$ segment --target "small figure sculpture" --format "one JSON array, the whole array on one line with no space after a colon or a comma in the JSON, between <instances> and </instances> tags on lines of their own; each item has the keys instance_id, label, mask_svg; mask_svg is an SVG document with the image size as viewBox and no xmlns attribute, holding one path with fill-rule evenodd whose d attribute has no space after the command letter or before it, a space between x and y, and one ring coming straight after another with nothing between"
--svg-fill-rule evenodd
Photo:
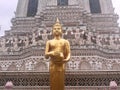
<instances>
[{"instance_id":1,"label":"small figure sculpture","mask_svg":"<svg viewBox=\"0 0 120 90\"><path fill-rule=\"evenodd\" d=\"M50 90L64 90L64 79L65 67L65 63L69 61L70 57L70 45L68 41L64 39L62 39L62 28L61 23L60 25L58 18L56 22L53 26L53 30L52 31L54 38L52 40L48 40L46 44L45 55L46 58L48 59L50 56Z\"/></svg>"},{"instance_id":2,"label":"small figure sculpture","mask_svg":"<svg viewBox=\"0 0 120 90\"><path fill-rule=\"evenodd\" d=\"M117 83L114 81L110 81L110 85L108 86L110 86L110 90L117 90Z\"/></svg>"},{"instance_id":3,"label":"small figure sculpture","mask_svg":"<svg viewBox=\"0 0 120 90\"><path fill-rule=\"evenodd\" d=\"M12 81L8 81L5 85L5 88L9 90L11 90L13 88L13 84Z\"/></svg>"}]
</instances>

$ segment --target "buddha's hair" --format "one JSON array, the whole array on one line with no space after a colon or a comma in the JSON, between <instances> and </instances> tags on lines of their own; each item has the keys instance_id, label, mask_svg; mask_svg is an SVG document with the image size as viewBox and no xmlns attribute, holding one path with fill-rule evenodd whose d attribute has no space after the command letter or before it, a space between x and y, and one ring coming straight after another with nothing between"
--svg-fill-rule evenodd
<instances>
[{"instance_id":1,"label":"buddha's hair","mask_svg":"<svg viewBox=\"0 0 120 90\"><path fill-rule=\"evenodd\" d=\"M59 19L57 17L55 24L54 23L53 27L58 26L60 26L62 29L62 25L60 23Z\"/></svg>"},{"instance_id":2,"label":"buddha's hair","mask_svg":"<svg viewBox=\"0 0 120 90\"><path fill-rule=\"evenodd\" d=\"M60 23L59 19L57 18L55 23L52 28L52 34L53 32L54 27L56 27L56 26L61 28L61 37L62 35L62 25ZM54 34L53 33L53 35L54 35Z\"/></svg>"}]
</instances>

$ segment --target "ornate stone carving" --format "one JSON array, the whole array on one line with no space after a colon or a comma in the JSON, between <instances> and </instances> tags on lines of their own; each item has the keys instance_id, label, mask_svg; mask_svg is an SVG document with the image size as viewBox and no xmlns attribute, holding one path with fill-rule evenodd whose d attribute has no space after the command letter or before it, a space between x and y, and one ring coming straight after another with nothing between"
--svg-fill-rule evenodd
<instances>
[{"instance_id":1,"label":"ornate stone carving","mask_svg":"<svg viewBox=\"0 0 120 90\"><path fill-rule=\"evenodd\" d=\"M48 1L48 4L43 0L44 5L42 6L45 6L44 11L40 10L41 5L40 7L40 4L38 9L41 11L38 11L36 16L34 17L16 17L12 19L12 23L13 25L10 31L6 31L5 36L1 37L0 38L0 68L1 72L4 71L8 71L31 72L40 72L38 73L40 74L36 73L32 76L27 77L28 74L20 73L24 76L20 76L20 78L14 78L15 73L14 72L12 77L1 78L0 81L0 85L4 85L5 81L7 81L7 78L11 80L11 79L15 82L16 86L22 85L25 86L29 85L34 86L48 86L49 81L48 77L48 73L44 73L44 72L48 72L49 68L49 61L44 58L43 59L44 53L44 49L46 40L51 38L51 32L53 23L57 16L60 19L64 28L63 37L69 40L71 47L72 53L71 51L72 55L70 62L68 62L67 67L66 65L67 69L66 81L65 85L72 86L78 86L82 85L82 86L86 85L90 86L103 85L108 85L108 81L110 81L110 79L114 79L119 82L119 75L118 77L119 72L120 60L120 36L119 32L120 28L117 25L117 20L118 16L113 13L109 14L92 14L82 7L88 8L88 5L84 6L85 1L83 0L78 1L81 5L60 6L58 7L54 5L56 5L56 1ZM105 72L102 70L105 70L109 72ZM109 77L105 75L110 75L110 77ZM92 77L87 77L91 75ZM101 75L100 77L95 77L98 76ZM117 70L114 72L112 71ZM18 72L17 75L19 74Z\"/></svg>"}]
</instances>

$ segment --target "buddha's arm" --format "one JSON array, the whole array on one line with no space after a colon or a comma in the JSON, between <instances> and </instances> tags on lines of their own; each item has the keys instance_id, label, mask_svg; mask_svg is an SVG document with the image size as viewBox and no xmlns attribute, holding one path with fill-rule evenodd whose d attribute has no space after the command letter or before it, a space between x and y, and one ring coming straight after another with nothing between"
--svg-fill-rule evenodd
<instances>
[{"instance_id":1,"label":"buddha's arm","mask_svg":"<svg viewBox=\"0 0 120 90\"><path fill-rule=\"evenodd\" d=\"M66 51L64 52L66 52L65 56L66 54L64 61L67 61L65 62L69 61L71 55L70 46L69 42L67 40L66 43L65 47Z\"/></svg>"},{"instance_id":2,"label":"buddha's arm","mask_svg":"<svg viewBox=\"0 0 120 90\"><path fill-rule=\"evenodd\" d=\"M45 51L45 58L47 59L54 54L53 51L50 51L50 43L51 42L47 41Z\"/></svg>"}]
</instances>

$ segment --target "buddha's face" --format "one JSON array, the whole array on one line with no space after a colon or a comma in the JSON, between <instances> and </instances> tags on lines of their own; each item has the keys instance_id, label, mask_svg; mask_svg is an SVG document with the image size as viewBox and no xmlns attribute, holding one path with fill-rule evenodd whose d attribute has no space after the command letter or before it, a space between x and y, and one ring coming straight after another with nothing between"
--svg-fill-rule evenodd
<instances>
[{"instance_id":1,"label":"buddha's face","mask_svg":"<svg viewBox=\"0 0 120 90\"><path fill-rule=\"evenodd\" d=\"M62 33L62 29L60 25L55 25L53 28L53 35L55 36L59 36L60 35L61 37Z\"/></svg>"}]
</instances>

